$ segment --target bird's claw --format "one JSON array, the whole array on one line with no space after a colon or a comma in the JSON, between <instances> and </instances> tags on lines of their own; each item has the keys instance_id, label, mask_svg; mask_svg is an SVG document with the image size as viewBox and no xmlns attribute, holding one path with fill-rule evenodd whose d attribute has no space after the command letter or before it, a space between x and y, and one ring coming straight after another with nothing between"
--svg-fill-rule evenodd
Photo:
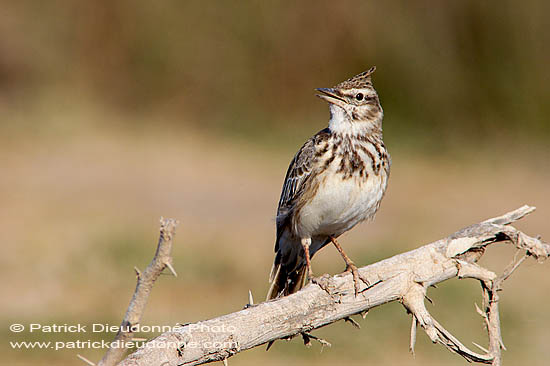
<instances>
[{"instance_id":1,"label":"bird's claw","mask_svg":"<svg viewBox=\"0 0 550 366\"><path fill-rule=\"evenodd\" d=\"M370 283L362 276L360 274L357 267L354 263L348 263L344 272L344 274L351 273L353 278L354 286L354 293L356 297L357 297L360 292L359 290L360 286L359 281L363 282L367 287L367 290L370 286Z\"/></svg>"}]
</instances>

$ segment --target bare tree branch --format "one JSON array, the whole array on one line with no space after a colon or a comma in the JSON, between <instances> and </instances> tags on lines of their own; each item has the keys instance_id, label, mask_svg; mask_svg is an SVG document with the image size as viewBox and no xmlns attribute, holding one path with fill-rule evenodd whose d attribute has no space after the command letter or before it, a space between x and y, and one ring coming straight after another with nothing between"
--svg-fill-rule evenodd
<instances>
[{"instance_id":1,"label":"bare tree branch","mask_svg":"<svg viewBox=\"0 0 550 366\"><path fill-rule=\"evenodd\" d=\"M287 339L301 333L306 344L314 338L309 332L342 319L346 319L355 314L362 314L374 307L393 301L400 301L412 315L410 350L414 351L417 323L421 326L434 343L440 343L469 361L500 365L503 346L501 335L497 291L501 290L502 283L525 258L512 262L508 269L500 276L476 264L487 248L494 243L509 242L527 255L542 261L550 256L550 246L539 239L528 236L508 225L533 211L534 207L525 206L502 216L469 226L443 239L416 249L361 268L359 273L373 285L367 288L363 285L359 295L354 297L354 286L351 274L331 276L325 275L322 279L326 291L312 283L294 295L247 307L240 311L208 320L186 325L161 335L150 341L142 348L127 357L120 365L196 365L214 361L223 361L237 353L279 339ZM430 315L425 306L426 291L431 286L454 277L475 279L481 281L484 303L479 311L487 327L489 340L487 349L479 346L484 353L476 353L465 346Z\"/></svg>"},{"instance_id":2,"label":"bare tree branch","mask_svg":"<svg viewBox=\"0 0 550 366\"><path fill-rule=\"evenodd\" d=\"M120 327L112 344L118 344L122 345L129 341L133 338L133 331L140 321L148 300L149 295L156 280L166 267L176 276L178 276L172 266L172 259L171 255L173 240L178 222L172 219L166 219L160 218L160 236L156 252L152 260L142 274L136 266L134 268L136 272L137 280L136 288ZM123 346L119 347L110 347L98 365L101 366L111 366L115 365L123 358L127 348Z\"/></svg>"}]
</instances>

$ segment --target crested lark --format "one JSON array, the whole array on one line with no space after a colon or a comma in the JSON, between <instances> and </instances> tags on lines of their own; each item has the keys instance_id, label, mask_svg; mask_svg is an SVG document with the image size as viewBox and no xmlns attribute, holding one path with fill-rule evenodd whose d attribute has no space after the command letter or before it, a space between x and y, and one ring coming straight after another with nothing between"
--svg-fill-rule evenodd
<instances>
[{"instance_id":1,"label":"crested lark","mask_svg":"<svg viewBox=\"0 0 550 366\"><path fill-rule=\"evenodd\" d=\"M356 296L359 289L359 280L367 282L360 277L356 266L343 251L336 238L359 223L374 216L384 195L389 177L391 160L382 140L382 126L383 112L377 93L373 87L371 77L375 67L331 88L320 88L318 96L330 104L330 124L307 141L293 158L287 172L278 207L276 223L277 232L275 248L276 255L270 277L271 285L268 295L268 300L296 292L304 286L307 276L313 281L310 259L319 250L332 241L346 263L346 272L352 271Z\"/></svg>"}]
</instances>

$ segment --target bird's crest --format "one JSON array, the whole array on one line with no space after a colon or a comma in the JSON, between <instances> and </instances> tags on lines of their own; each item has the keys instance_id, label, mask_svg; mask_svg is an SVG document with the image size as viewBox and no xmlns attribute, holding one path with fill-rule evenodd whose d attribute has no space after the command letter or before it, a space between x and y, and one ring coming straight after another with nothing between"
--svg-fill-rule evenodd
<instances>
[{"instance_id":1,"label":"bird's crest","mask_svg":"<svg viewBox=\"0 0 550 366\"><path fill-rule=\"evenodd\" d=\"M376 66L373 66L367 71L361 73L347 80L340 83L333 88L338 89L360 89L370 87L372 86L371 76L374 72L376 70Z\"/></svg>"}]
</instances>

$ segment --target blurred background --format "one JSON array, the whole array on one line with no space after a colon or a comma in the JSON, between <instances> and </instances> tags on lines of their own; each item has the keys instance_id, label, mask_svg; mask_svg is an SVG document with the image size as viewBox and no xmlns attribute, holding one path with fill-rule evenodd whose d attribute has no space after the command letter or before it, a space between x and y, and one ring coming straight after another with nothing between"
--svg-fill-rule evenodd
<instances>
[{"instance_id":1,"label":"blurred background","mask_svg":"<svg viewBox=\"0 0 550 366\"><path fill-rule=\"evenodd\" d=\"M76 353L98 362L105 349L13 350L9 341L59 341L112 340L113 333L11 333L8 324L119 324L135 286L133 267L145 268L155 251L159 216L179 218L173 264L180 277L162 276L153 290L142 325L167 325L198 321L242 309L250 288L257 302L264 298L273 257L275 211L288 162L305 140L328 124L327 104L315 97L314 87L329 87L376 64L374 81L385 111L384 138L394 160L389 189L375 221L357 227L340 241L357 264L365 265L444 237L462 227L530 203L539 209L516 225L528 234L549 238L550 80L550 3L542 0L521 2L435 1L338 1L265 2L133 1L76 2L3 1L0 12L0 163L0 273L4 286L0 300L1 365L81 364ZM304 347L300 339L277 342L268 353L261 347L231 358L232 365L312 364L462 365L466 362L419 334L415 359L407 352L410 318L398 303L372 310L358 329L340 322L313 333L332 342L332 348ZM547 365L546 349L550 331L550 283L549 268L530 260L506 283L500 307L507 364ZM436 305L428 309L466 344L486 344L485 332L473 304L480 303L479 286L472 281L451 280L428 293ZM345 267L336 251L328 248L313 259L315 273L338 273ZM515 251L503 246L489 251L482 264L500 271Z\"/></svg>"}]
</instances>

